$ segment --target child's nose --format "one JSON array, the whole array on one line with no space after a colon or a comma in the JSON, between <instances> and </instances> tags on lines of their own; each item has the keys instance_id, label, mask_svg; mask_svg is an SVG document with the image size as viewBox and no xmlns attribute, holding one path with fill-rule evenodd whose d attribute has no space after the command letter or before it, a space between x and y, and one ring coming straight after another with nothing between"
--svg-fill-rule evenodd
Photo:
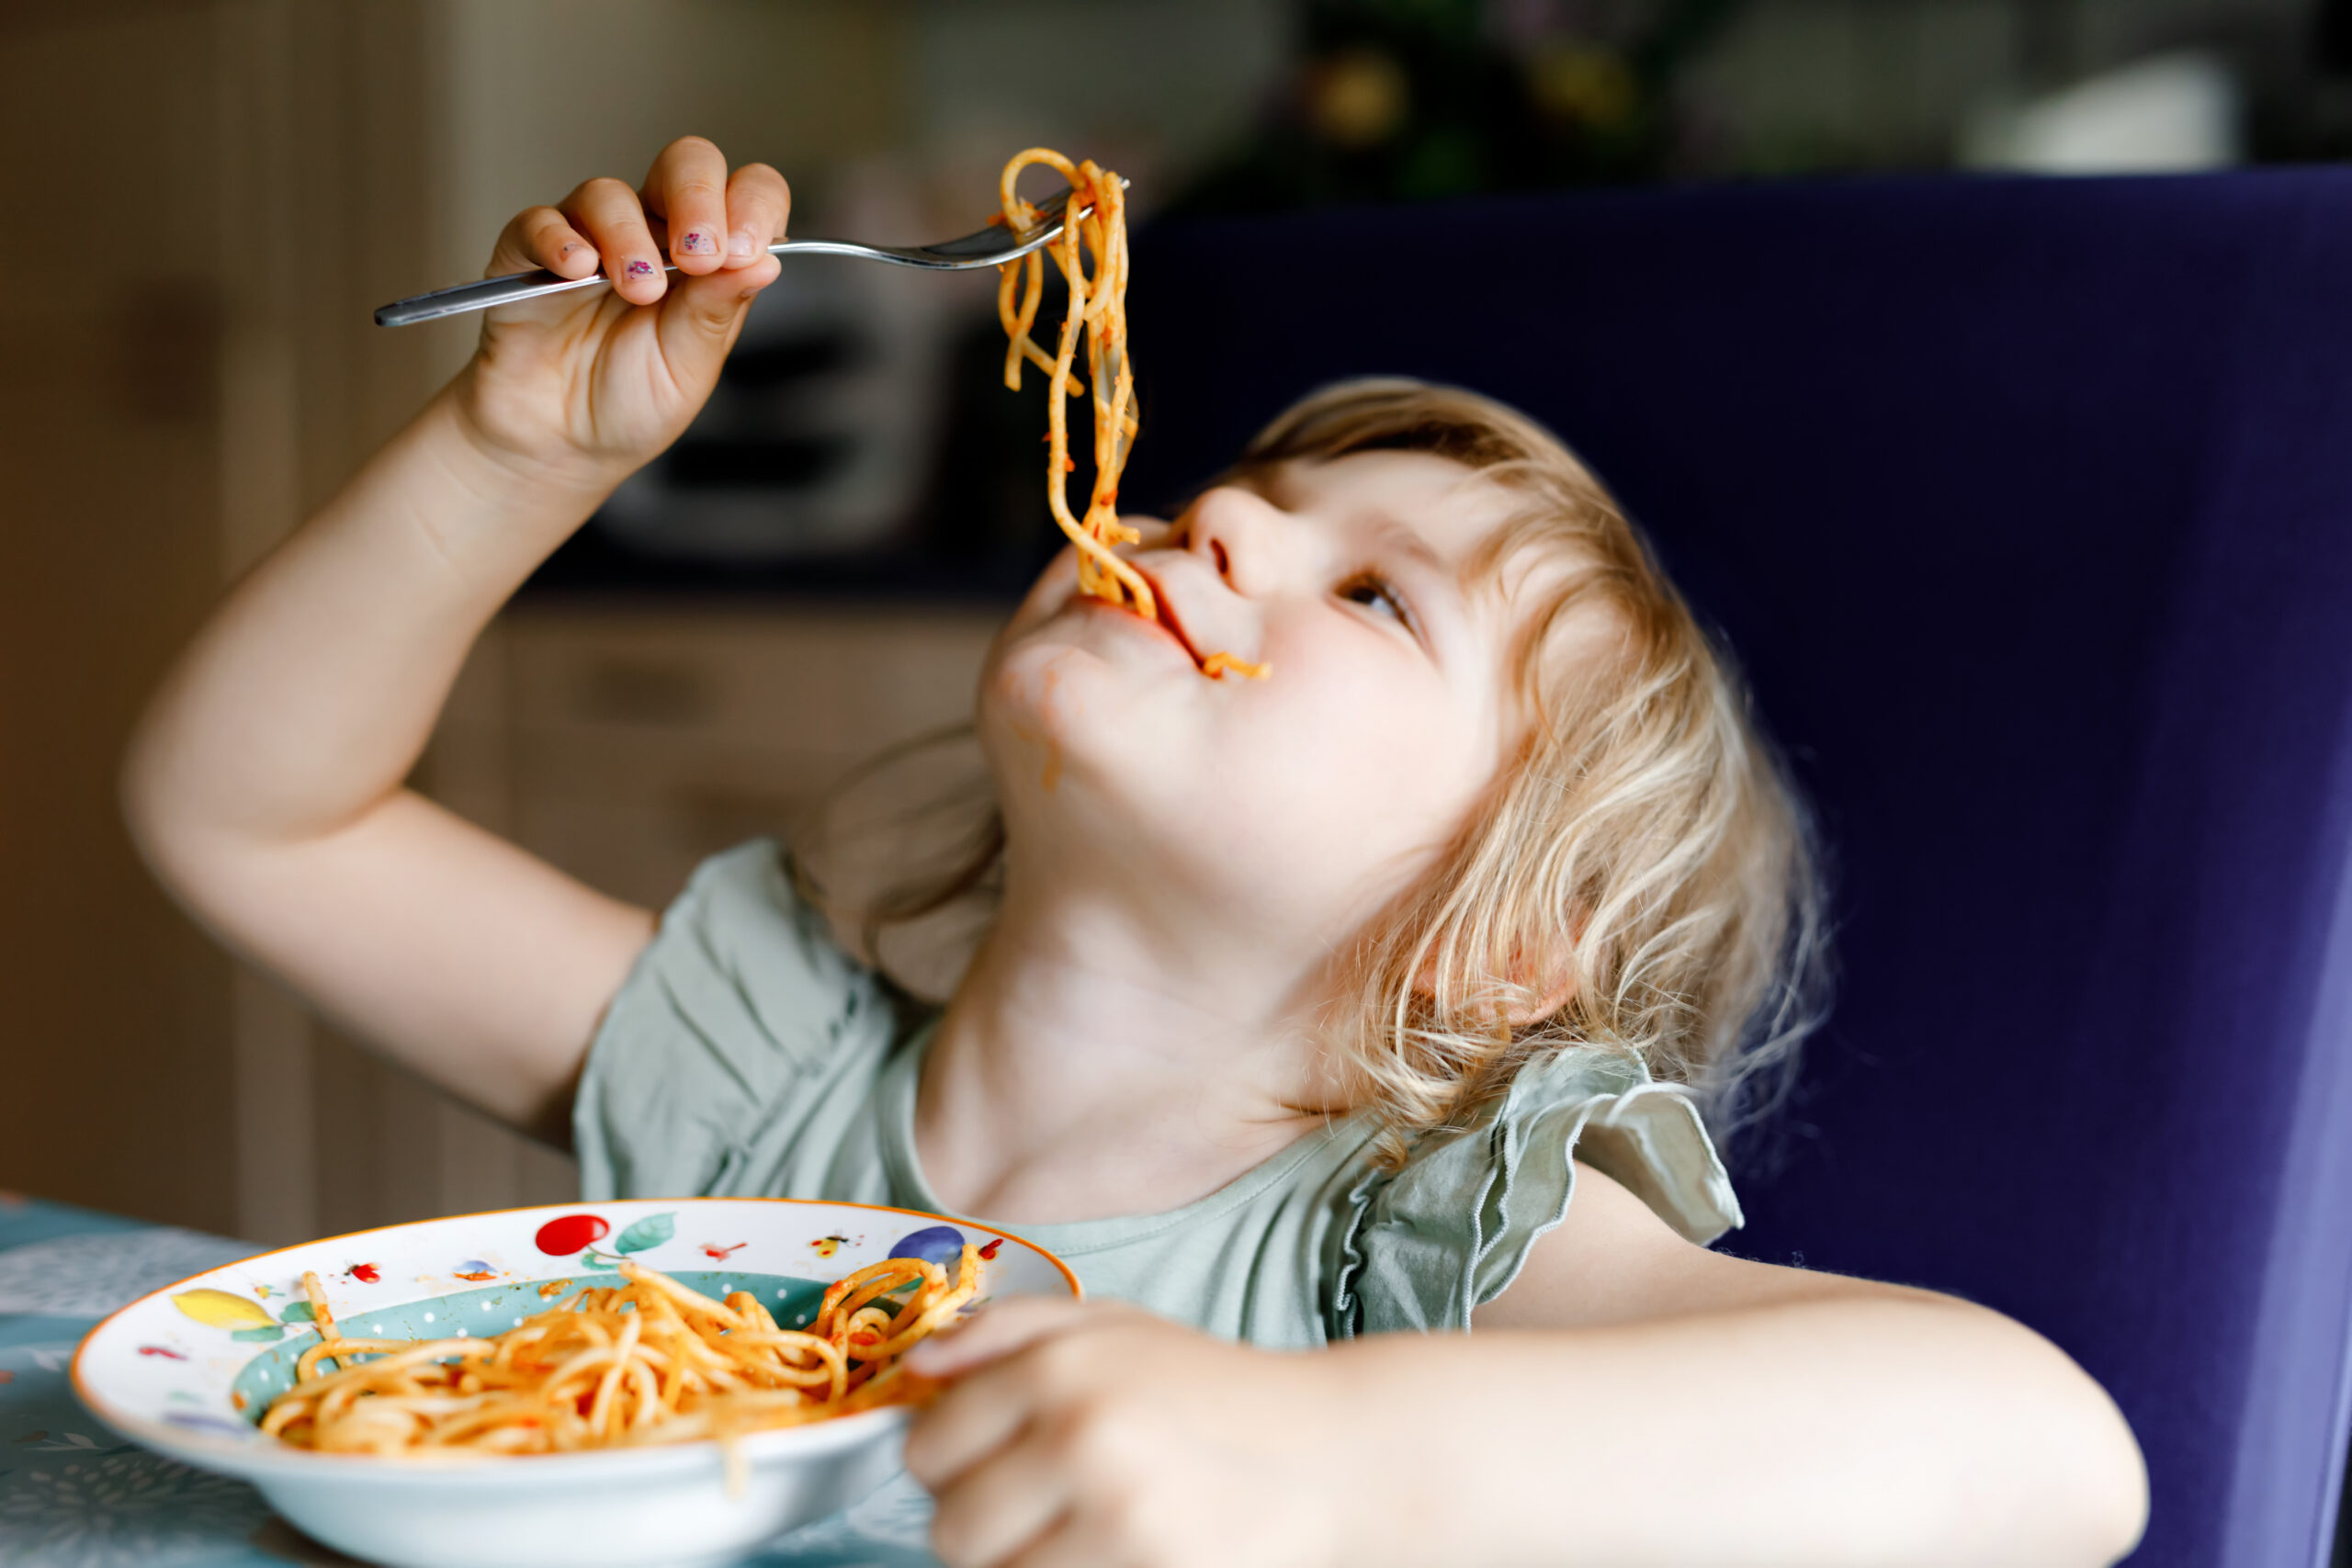
<instances>
[{"instance_id":1,"label":"child's nose","mask_svg":"<svg viewBox=\"0 0 2352 1568\"><path fill-rule=\"evenodd\" d=\"M1275 567L1272 525L1280 521L1276 509L1263 498L1238 487L1224 486L1204 492L1194 504L1187 531L1188 547L1207 559L1228 588L1246 596L1263 592Z\"/></svg>"}]
</instances>

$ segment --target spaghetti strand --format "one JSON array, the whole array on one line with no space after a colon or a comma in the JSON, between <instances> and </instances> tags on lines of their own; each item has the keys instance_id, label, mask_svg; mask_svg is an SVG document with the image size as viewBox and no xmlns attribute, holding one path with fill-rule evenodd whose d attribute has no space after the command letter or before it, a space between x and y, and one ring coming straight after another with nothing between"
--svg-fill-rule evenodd
<instances>
[{"instance_id":1,"label":"spaghetti strand","mask_svg":"<svg viewBox=\"0 0 2352 1568\"><path fill-rule=\"evenodd\" d=\"M927 1398L932 1385L899 1371L899 1356L955 1320L979 1291L978 1248L965 1245L954 1277L932 1260L897 1258L855 1270L830 1287L807 1330L787 1329L748 1291L718 1302L660 1272L624 1259L621 1286L584 1288L500 1336L420 1341L342 1337L313 1274L303 1280L322 1337L297 1359L295 1384L270 1401L261 1430L291 1444L328 1451L395 1455L466 1450L503 1454L548 1453L600 1447L716 1439L728 1449L730 1473L740 1472L734 1441L745 1435Z\"/></svg>"},{"instance_id":2,"label":"spaghetti strand","mask_svg":"<svg viewBox=\"0 0 2352 1568\"><path fill-rule=\"evenodd\" d=\"M1078 551L1080 592L1154 621L1163 619L1157 597L1146 578L1116 552L1116 547L1139 542L1139 532L1120 520L1117 510L1120 480L1139 428L1125 309L1130 261L1123 179L1089 160L1076 163L1050 148L1032 147L1015 154L1001 172L999 220L1017 231L1035 224L1038 210L1017 193L1018 176L1030 166L1043 166L1070 186L1063 231L1052 245L1001 267L997 310L1008 339L1003 377L1008 389L1020 390L1024 365L1035 365L1048 374L1047 502L1054 521ZM1091 421L1093 474L1083 515L1073 513L1068 495L1069 476L1075 471L1068 403L1084 396ZM1068 290L1068 305L1053 354L1035 338L1048 250ZM1201 673L1214 679L1230 672L1257 680L1270 673L1270 666L1221 652L1195 660ZM1077 371L1083 336L1084 377Z\"/></svg>"}]
</instances>

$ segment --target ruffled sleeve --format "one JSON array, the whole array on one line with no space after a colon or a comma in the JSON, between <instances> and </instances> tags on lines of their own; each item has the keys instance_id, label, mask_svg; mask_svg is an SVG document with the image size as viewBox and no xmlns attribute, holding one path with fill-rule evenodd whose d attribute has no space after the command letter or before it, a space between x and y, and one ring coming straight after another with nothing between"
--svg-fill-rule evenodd
<instances>
[{"instance_id":1,"label":"ruffled sleeve","mask_svg":"<svg viewBox=\"0 0 2352 1568\"><path fill-rule=\"evenodd\" d=\"M771 1134L835 1062L863 1055L852 1047L887 1048L896 1022L879 980L839 948L824 918L794 893L775 841L762 839L715 856L697 868L609 1007L587 1058L574 1104L573 1125L584 1199L705 1194L724 1188L755 1135Z\"/></svg>"},{"instance_id":2,"label":"ruffled sleeve","mask_svg":"<svg viewBox=\"0 0 2352 1568\"><path fill-rule=\"evenodd\" d=\"M1516 1278L1536 1239L1560 1223L1571 1200L1578 1159L1625 1185L1685 1237L1704 1245L1743 1222L1736 1197L1694 1104L1681 1087L1653 1081L1638 1061L1615 1054L1578 1050L1522 1069L1507 1096L1466 1129L1430 1137L1416 1146L1401 1170L1367 1174L1349 1191L1329 1264L1328 1334L1333 1341L1382 1331L1466 1329L1474 1309L1500 1294Z\"/></svg>"}]
</instances>

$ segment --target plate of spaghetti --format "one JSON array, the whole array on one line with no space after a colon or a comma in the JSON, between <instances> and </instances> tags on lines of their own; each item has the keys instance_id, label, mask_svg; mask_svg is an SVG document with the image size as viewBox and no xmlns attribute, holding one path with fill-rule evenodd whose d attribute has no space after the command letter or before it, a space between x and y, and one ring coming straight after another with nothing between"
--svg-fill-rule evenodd
<instances>
[{"instance_id":1,"label":"plate of spaghetti","mask_svg":"<svg viewBox=\"0 0 2352 1568\"><path fill-rule=\"evenodd\" d=\"M789 1200L686 1199L570 1205L469 1215L369 1231L271 1252L181 1281L124 1307L88 1334L72 1364L74 1389L96 1416L127 1438L187 1464L251 1481L294 1526L343 1552L405 1568L479 1563L592 1565L718 1560L853 1503L895 1472L906 1415L934 1391L899 1364L906 1351L989 1301L1022 1294L1079 1295L1077 1278L1054 1256L1003 1232L910 1210Z\"/></svg>"}]
</instances>

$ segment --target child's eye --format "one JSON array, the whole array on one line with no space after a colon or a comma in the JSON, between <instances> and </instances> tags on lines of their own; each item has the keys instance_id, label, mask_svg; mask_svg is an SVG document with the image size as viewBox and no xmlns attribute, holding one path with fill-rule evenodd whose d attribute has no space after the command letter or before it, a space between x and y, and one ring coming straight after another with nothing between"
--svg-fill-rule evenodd
<instances>
[{"instance_id":1,"label":"child's eye","mask_svg":"<svg viewBox=\"0 0 2352 1568\"><path fill-rule=\"evenodd\" d=\"M1409 626L1410 617L1401 596L1391 583L1377 574L1367 572L1347 581L1338 591L1341 600L1364 606Z\"/></svg>"}]
</instances>

